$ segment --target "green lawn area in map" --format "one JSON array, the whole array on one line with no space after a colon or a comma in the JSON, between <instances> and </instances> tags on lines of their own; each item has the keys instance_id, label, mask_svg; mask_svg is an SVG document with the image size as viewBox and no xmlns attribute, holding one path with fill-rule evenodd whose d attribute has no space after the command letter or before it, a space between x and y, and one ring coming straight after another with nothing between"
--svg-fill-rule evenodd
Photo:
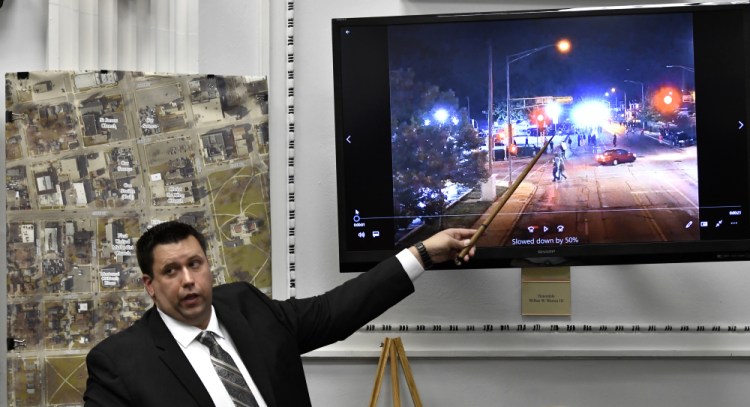
<instances>
[{"instance_id":1,"label":"green lawn area in map","mask_svg":"<svg viewBox=\"0 0 750 407\"><path fill-rule=\"evenodd\" d=\"M228 272L227 281L248 281L261 288L270 288L271 284L270 251L270 221L267 216L266 199L262 188L268 188L265 174L252 176L253 168L246 167L240 169L230 170L212 174L209 180L216 220L220 235L219 239L222 244L232 240L231 226L239 220L241 215L257 221L259 230L250 239L251 244L247 244L237 247L224 247L223 251Z\"/></svg>"},{"instance_id":2,"label":"green lawn area in map","mask_svg":"<svg viewBox=\"0 0 750 407\"><path fill-rule=\"evenodd\" d=\"M251 246L242 246L234 248L224 248L224 253L226 260L226 264L230 277L230 281L247 281L260 288L271 286L271 270L270 265L269 252L259 250Z\"/></svg>"},{"instance_id":3,"label":"green lawn area in map","mask_svg":"<svg viewBox=\"0 0 750 407\"><path fill-rule=\"evenodd\" d=\"M47 358L45 366L47 403L50 405L81 403L87 377L85 365L85 355L78 356Z\"/></svg>"},{"instance_id":4,"label":"green lawn area in map","mask_svg":"<svg viewBox=\"0 0 750 407\"><path fill-rule=\"evenodd\" d=\"M240 168L226 171L216 172L209 177L210 189L211 189L213 205L215 209L215 216L225 218L216 220L219 225L225 222L240 214L241 197L247 188L250 178L251 169L247 168Z\"/></svg>"}]
</instances>

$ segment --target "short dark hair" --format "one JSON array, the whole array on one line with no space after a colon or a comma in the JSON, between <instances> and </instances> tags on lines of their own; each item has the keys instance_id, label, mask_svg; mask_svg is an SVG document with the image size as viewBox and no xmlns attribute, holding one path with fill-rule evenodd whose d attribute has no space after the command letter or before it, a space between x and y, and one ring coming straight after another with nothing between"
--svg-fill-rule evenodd
<instances>
[{"instance_id":1,"label":"short dark hair","mask_svg":"<svg viewBox=\"0 0 750 407\"><path fill-rule=\"evenodd\" d=\"M168 221L154 226L149 229L141 236L136 245L136 253L138 264L143 274L153 277L153 251L156 246L161 244L178 243L191 236L196 237L205 255L207 248L207 243L205 237L192 226L188 224L177 221Z\"/></svg>"}]
</instances>

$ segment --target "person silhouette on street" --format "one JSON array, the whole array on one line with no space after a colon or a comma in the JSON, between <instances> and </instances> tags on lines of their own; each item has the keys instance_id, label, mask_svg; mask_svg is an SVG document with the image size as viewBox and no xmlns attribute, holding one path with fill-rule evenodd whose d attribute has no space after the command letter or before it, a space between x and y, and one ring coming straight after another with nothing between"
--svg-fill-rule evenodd
<instances>
[{"instance_id":1,"label":"person silhouette on street","mask_svg":"<svg viewBox=\"0 0 750 407\"><path fill-rule=\"evenodd\" d=\"M553 159L552 173L553 171L553 182L559 182L561 178L562 174L563 163L561 158L560 157L557 153Z\"/></svg>"}]
</instances>

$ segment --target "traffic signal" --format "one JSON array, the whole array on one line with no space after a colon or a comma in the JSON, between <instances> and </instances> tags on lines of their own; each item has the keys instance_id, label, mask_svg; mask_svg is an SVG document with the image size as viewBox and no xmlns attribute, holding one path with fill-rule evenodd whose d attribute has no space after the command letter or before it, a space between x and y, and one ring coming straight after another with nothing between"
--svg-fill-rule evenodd
<instances>
[{"instance_id":1,"label":"traffic signal","mask_svg":"<svg viewBox=\"0 0 750 407\"><path fill-rule=\"evenodd\" d=\"M545 128L547 124L548 118L544 110L540 108L534 108L530 115L530 121L536 124L537 128L541 131Z\"/></svg>"}]
</instances>

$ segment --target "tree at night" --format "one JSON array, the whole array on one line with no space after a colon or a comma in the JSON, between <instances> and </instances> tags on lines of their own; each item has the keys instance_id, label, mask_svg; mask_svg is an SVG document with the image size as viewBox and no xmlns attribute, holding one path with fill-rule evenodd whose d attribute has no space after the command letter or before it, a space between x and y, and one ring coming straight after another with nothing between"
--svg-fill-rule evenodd
<instances>
[{"instance_id":1,"label":"tree at night","mask_svg":"<svg viewBox=\"0 0 750 407\"><path fill-rule=\"evenodd\" d=\"M500 128L494 128L494 133L505 129L507 125L507 104L505 100L498 100L497 97L493 105L493 118L496 123L501 123ZM530 112L530 108L524 106L522 102L512 102L510 111L511 113L511 123L514 124L520 121L529 121Z\"/></svg>"},{"instance_id":2,"label":"tree at night","mask_svg":"<svg viewBox=\"0 0 750 407\"><path fill-rule=\"evenodd\" d=\"M458 100L452 90L443 91L436 87L416 81L413 71L391 71L392 151L395 213L402 219L399 226L404 227L417 217L434 224L433 218L439 220L447 205L446 195L443 191L450 182L471 188L488 178L487 152L479 150L484 144L484 139L472 125L465 109L458 109Z\"/></svg>"}]
</instances>

